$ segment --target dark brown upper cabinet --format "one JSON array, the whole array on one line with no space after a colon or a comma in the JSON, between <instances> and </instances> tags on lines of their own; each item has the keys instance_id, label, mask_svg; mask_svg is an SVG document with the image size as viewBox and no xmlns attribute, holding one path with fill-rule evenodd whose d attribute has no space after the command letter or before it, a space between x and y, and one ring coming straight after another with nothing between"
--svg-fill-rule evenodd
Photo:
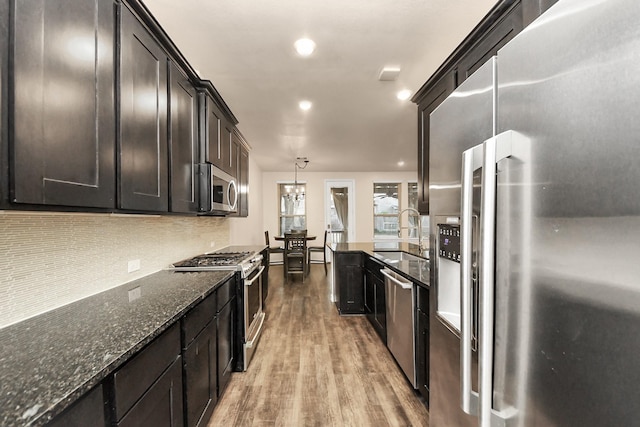
<instances>
[{"instance_id":1,"label":"dark brown upper cabinet","mask_svg":"<svg viewBox=\"0 0 640 427\"><path fill-rule=\"evenodd\" d=\"M241 145L240 148L238 172L238 180L239 196L238 201L239 205L238 210L238 215L241 217L248 217L249 212L248 207L249 181L249 152L245 146Z\"/></svg>"},{"instance_id":2,"label":"dark brown upper cabinet","mask_svg":"<svg viewBox=\"0 0 640 427\"><path fill-rule=\"evenodd\" d=\"M13 43L13 70L10 90L13 99L11 117L12 130L10 163L12 172L10 198L14 203L101 208L115 208L115 139L116 133L114 91L114 2L100 0L14 1L11 24Z\"/></svg>"},{"instance_id":3,"label":"dark brown upper cabinet","mask_svg":"<svg viewBox=\"0 0 640 427\"><path fill-rule=\"evenodd\" d=\"M216 165L217 167L221 167L221 141L223 121L224 120L222 114L210 96L205 93L201 93L200 96L201 133L201 139L203 143L203 155L201 158L202 161Z\"/></svg>"},{"instance_id":4,"label":"dark brown upper cabinet","mask_svg":"<svg viewBox=\"0 0 640 427\"><path fill-rule=\"evenodd\" d=\"M120 92L120 147L119 208L127 210L162 212L168 212L168 164L167 157L168 145L167 141L168 133L167 121L168 111L167 88L168 58L163 48L124 4L121 10Z\"/></svg>"},{"instance_id":5,"label":"dark brown upper cabinet","mask_svg":"<svg viewBox=\"0 0 640 427\"><path fill-rule=\"evenodd\" d=\"M249 175L249 153L246 142L242 134L234 127L232 134L232 143L231 147L232 153L232 174L236 179L238 192L237 207L236 213L230 216L244 217L248 217L248 197Z\"/></svg>"},{"instance_id":6,"label":"dark brown upper cabinet","mask_svg":"<svg viewBox=\"0 0 640 427\"><path fill-rule=\"evenodd\" d=\"M417 92L412 99L418 106L418 187L419 195L418 210L425 215L429 214L429 115L453 90L465 80L501 48L519 33L530 23L555 3L558 0L500 0Z\"/></svg>"},{"instance_id":7,"label":"dark brown upper cabinet","mask_svg":"<svg viewBox=\"0 0 640 427\"><path fill-rule=\"evenodd\" d=\"M233 170L233 166L237 164L237 160L235 163L232 159L233 149L232 150L233 142L233 131L234 127L229 121L224 121L220 147L220 152L221 162L219 167L224 171L231 175L231 176L236 177L237 171Z\"/></svg>"},{"instance_id":8,"label":"dark brown upper cabinet","mask_svg":"<svg viewBox=\"0 0 640 427\"><path fill-rule=\"evenodd\" d=\"M430 115L433 110L453 92L455 88L456 76L455 71L451 70L446 74L435 84L430 89L423 97L418 106L418 209L421 214L425 215L429 215L429 163L430 159L429 152L429 143Z\"/></svg>"},{"instance_id":9,"label":"dark brown upper cabinet","mask_svg":"<svg viewBox=\"0 0 640 427\"><path fill-rule=\"evenodd\" d=\"M482 65L492 57L497 54L498 50L519 33L523 28L523 7L521 2L516 2L494 22L492 26L481 36L459 62L457 66L457 85L459 85L478 69Z\"/></svg>"},{"instance_id":10,"label":"dark brown upper cabinet","mask_svg":"<svg viewBox=\"0 0 640 427\"><path fill-rule=\"evenodd\" d=\"M169 120L170 132L170 172L171 192L170 196L172 212L193 213L198 212L198 179L197 170L199 141L198 136L198 99L195 87L179 68L171 61L169 70L170 76L170 116Z\"/></svg>"}]
</instances>

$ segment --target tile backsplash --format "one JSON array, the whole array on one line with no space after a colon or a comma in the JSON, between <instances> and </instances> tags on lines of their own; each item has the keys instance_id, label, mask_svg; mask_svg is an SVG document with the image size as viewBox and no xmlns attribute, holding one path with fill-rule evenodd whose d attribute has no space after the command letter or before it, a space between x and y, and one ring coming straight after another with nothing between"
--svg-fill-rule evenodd
<instances>
[{"instance_id":1,"label":"tile backsplash","mask_svg":"<svg viewBox=\"0 0 640 427\"><path fill-rule=\"evenodd\" d=\"M0 328L163 269L173 262L229 244L229 226L226 218L139 215L31 212L0 211L0 320ZM139 259L139 270L129 273L129 265L135 266Z\"/></svg>"}]
</instances>

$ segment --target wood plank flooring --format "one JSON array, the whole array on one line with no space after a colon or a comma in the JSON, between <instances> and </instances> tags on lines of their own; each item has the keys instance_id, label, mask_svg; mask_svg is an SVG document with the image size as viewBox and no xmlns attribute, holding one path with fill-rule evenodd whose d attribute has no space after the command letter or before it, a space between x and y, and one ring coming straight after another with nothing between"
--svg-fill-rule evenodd
<instances>
[{"instance_id":1,"label":"wood plank flooring","mask_svg":"<svg viewBox=\"0 0 640 427\"><path fill-rule=\"evenodd\" d=\"M288 284L283 282L281 266L271 266L269 274L270 286L267 304L265 329L247 373L234 373L227 389L215 409L208 426L428 426L428 411L364 316L339 317L334 304L329 299L330 283L321 264L314 264L304 283L298 278Z\"/></svg>"}]
</instances>

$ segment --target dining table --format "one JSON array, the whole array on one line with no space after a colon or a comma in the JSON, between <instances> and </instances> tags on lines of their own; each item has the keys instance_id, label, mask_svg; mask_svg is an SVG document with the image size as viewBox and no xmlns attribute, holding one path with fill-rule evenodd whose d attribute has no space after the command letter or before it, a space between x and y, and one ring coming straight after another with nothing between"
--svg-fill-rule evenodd
<instances>
[{"instance_id":1,"label":"dining table","mask_svg":"<svg viewBox=\"0 0 640 427\"><path fill-rule=\"evenodd\" d=\"M283 241L285 240L285 236L283 235L278 235L273 238L277 241ZM308 241L312 241L316 239L316 236L312 235L306 235L305 238ZM287 275L287 273L286 268L283 268L283 274L285 278ZM283 256L283 262L284 260L284 254Z\"/></svg>"}]
</instances>

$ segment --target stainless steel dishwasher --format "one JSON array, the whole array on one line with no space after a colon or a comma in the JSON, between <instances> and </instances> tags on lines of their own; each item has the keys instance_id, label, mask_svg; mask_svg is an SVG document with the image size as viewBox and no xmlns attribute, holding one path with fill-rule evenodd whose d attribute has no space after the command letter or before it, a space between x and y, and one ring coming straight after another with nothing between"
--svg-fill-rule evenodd
<instances>
[{"instance_id":1,"label":"stainless steel dishwasher","mask_svg":"<svg viewBox=\"0 0 640 427\"><path fill-rule=\"evenodd\" d=\"M380 272L385 276L386 304L387 346L414 388L417 388L415 361L415 307L414 284L391 270L385 268Z\"/></svg>"}]
</instances>

